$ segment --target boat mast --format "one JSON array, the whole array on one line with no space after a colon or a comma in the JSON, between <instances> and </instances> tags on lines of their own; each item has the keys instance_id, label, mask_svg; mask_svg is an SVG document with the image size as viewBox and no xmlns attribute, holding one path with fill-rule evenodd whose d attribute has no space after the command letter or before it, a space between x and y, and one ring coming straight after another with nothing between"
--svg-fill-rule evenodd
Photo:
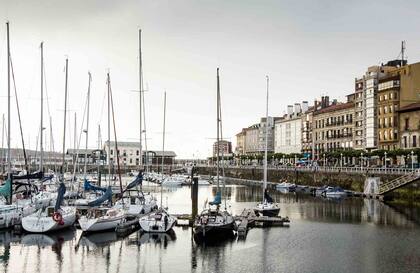
<instances>
[{"instance_id":1,"label":"boat mast","mask_svg":"<svg viewBox=\"0 0 420 273\"><path fill-rule=\"evenodd\" d=\"M142 79L142 60L141 41L141 29L139 29L139 126L140 130L139 141L139 171L141 171L143 163L142 148L142 93L143 91L142 86L143 88Z\"/></svg>"},{"instance_id":2,"label":"boat mast","mask_svg":"<svg viewBox=\"0 0 420 273\"><path fill-rule=\"evenodd\" d=\"M163 131L162 148L162 173L161 190L161 194L160 203L162 209L163 193L162 185L163 183L164 165L165 147L165 137L166 119L166 90L164 93L164 107L163 124Z\"/></svg>"},{"instance_id":3,"label":"boat mast","mask_svg":"<svg viewBox=\"0 0 420 273\"><path fill-rule=\"evenodd\" d=\"M68 58L66 58L65 71L65 95L64 114L64 119L63 136L62 155L62 163L61 172L62 176L64 174L65 160L65 148L66 130L66 126L67 108L68 88Z\"/></svg>"},{"instance_id":4,"label":"boat mast","mask_svg":"<svg viewBox=\"0 0 420 273\"><path fill-rule=\"evenodd\" d=\"M111 149L110 136L110 80L109 71L107 74L107 84L108 92L107 90L108 102L108 141L108 149L107 153L108 165L108 185L110 185L111 173L111 166L110 153ZM115 152L118 154L118 151Z\"/></svg>"},{"instance_id":5,"label":"boat mast","mask_svg":"<svg viewBox=\"0 0 420 273\"><path fill-rule=\"evenodd\" d=\"M3 112L2 119L2 145L1 143L2 147L1 146L2 150L1 159L2 167L2 172L4 175L5 169L5 160L4 145L4 141L5 125L5 117Z\"/></svg>"},{"instance_id":6,"label":"boat mast","mask_svg":"<svg viewBox=\"0 0 420 273\"><path fill-rule=\"evenodd\" d=\"M43 172L43 163L44 158L43 151L43 129L44 131L43 124L43 82L44 84L43 75L43 71L44 67L43 62L43 43L42 41L40 45L41 57L41 83L40 87L41 95L41 118L40 141L40 171Z\"/></svg>"},{"instance_id":7,"label":"boat mast","mask_svg":"<svg viewBox=\"0 0 420 273\"><path fill-rule=\"evenodd\" d=\"M268 146L268 111L269 91L269 77L267 74L266 79L266 113L265 132L265 142L264 161L264 174L263 193L263 203L264 201L264 193L266 189L267 183L267 166Z\"/></svg>"},{"instance_id":8,"label":"boat mast","mask_svg":"<svg viewBox=\"0 0 420 273\"><path fill-rule=\"evenodd\" d=\"M11 134L11 108L10 103L11 99L10 92L10 45L9 22L6 22L7 34L7 77L8 99L8 117L7 138L7 154L8 166L7 171L9 181L12 177L11 170L11 148L10 144ZM8 202L11 203L11 196Z\"/></svg>"},{"instance_id":9,"label":"boat mast","mask_svg":"<svg viewBox=\"0 0 420 273\"><path fill-rule=\"evenodd\" d=\"M220 166L219 165L219 141L220 143L219 132L220 127L219 125L220 119L219 114L220 116L220 109L219 111L220 104L219 106L220 96L220 92L219 73L219 68L217 68L217 136L216 141L217 157L217 193L219 190L219 175L220 177L219 170Z\"/></svg>"},{"instance_id":10,"label":"boat mast","mask_svg":"<svg viewBox=\"0 0 420 273\"><path fill-rule=\"evenodd\" d=\"M89 123L89 119L90 101L90 95L91 81L92 79L91 74L92 73L88 72L89 79L88 81L88 85L87 104L87 112L86 127L86 131L85 129L86 134L85 151L84 173L84 177L86 180L87 168L87 161L88 143L88 139Z\"/></svg>"}]
</instances>

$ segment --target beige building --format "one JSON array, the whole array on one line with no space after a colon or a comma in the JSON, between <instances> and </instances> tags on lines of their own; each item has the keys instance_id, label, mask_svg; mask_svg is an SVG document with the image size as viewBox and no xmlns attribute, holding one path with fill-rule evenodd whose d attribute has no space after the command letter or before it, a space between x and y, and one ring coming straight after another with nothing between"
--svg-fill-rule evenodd
<instances>
[{"instance_id":1,"label":"beige building","mask_svg":"<svg viewBox=\"0 0 420 273\"><path fill-rule=\"evenodd\" d=\"M413 103L402 107L399 111L399 129L401 137L400 146L402 149L406 149L419 148L420 126L420 103Z\"/></svg>"},{"instance_id":2,"label":"beige building","mask_svg":"<svg viewBox=\"0 0 420 273\"><path fill-rule=\"evenodd\" d=\"M377 112L378 120L377 124L378 128L378 148L385 150L393 150L397 149L399 145L398 126L398 114L400 86L400 78L398 74L394 76L387 76L380 79L379 80L377 98Z\"/></svg>"},{"instance_id":3,"label":"beige building","mask_svg":"<svg viewBox=\"0 0 420 273\"><path fill-rule=\"evenodd\" d=\"M314 107L309 107L307 111L306 112L302 114L301 118L302 128L302 134L301 138L302 144L301 143L302 148L302 152L305 157L310 159L314 159L314 153L315 149L313 139L313 121Z\"/></svg>"},{"instance_id":4,"label":"beige building","mask_svg":"<svg viewBox=\"0 0 420 273\"><path fill-rule=\"evenodd\" d=\"M354 113L354 96L348 96L348 103L339 103L335 101L330 104L328 97L322 97L321 102L315 106L315 110L313 114L313 121L314 127L313 131L315 148L315 156L318 160L323 157L323 153L345 149L349 149L353 148L353 133L354 125L353 121Z\"/></svg>"},{"instance_id":5,"label":"beige building","mask_svg":"<svg viewBox=\"0 0 420 273\"><path fill-rule=\"evenodd\" d=\"M245 154L245 143L246 129L242 129L242 131L236 135L236 141L235 154L237 155L241 155Z\"/></svg>"}]
</instances>

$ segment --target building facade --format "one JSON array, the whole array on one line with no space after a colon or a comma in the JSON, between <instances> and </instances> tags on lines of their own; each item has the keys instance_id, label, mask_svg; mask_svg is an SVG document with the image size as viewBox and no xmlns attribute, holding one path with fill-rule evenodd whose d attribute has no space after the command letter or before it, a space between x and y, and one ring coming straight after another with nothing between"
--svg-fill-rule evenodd
<instances>
[{"instance_id":1,"label":"building facade","mask_svg":"<svg viewBox=\"0 0 420 273\"><path fill-rule=\"evenodd\" d=\"M235 154L237 155L241 155L245 154L245 143L246 129L242 129L242 131L236 135L236 141Z\"/></svg>"},{"instance_id":2,"label":"building facade","mask_svg":"<svg viewBox=\"0 0 420 273\"><path fill-rule=\"evenodd\" d=\"M313 121L314 127L313 131L315 148L315 158L318 159L322 158L324 153L346 149L353 149L353 134L354 126L353 119L355 110L353 98L348 98L348 102L344 103L339 103L335 101L330 105L328 97L322 97L320 105L316 105L313 117Z\"/></svg>"},{"instance_id":3,"label":"building facade","mask_svg":"<svg viewBox=\"0 0 420 273\"><path fill-rule=\"evenodd\" d=\"M379 81L377 95L378 102L377 103L377 114L378 120L377 124L378 128L378 148L385 150L396 150L399 146L399 138L398 115L400 83L400 79L399 75L391 75L383 77Z\"/></svg>"},{"instance_id":4,"label":"building facade","mask_svg":"<svg viewBox=\"0 0 420 273\"><path fill-rule=\"evenodd\" d=\"M400 108L399 113L399 130L401 135L400 146L403 149L408 149L419 148L420 126L420 103L412 103Z\"/></svg>"},{"instance_id":5,"label":"building facade","mask_svg":"<svg viewBox=\"0 0 420 273\"><path fill-rule=\"evenodd\" d=\"M302 135L301 139L302 143L302 153L305 158L314 160L314 153L313 130L313 119L314 107L309 107L308 111L302 114Z\"/></svg>"},{"instance_id":6,"label":"building facade","mask_svg":"<svg viewBox=\"0 0 420 273\"><path fill-rule=\"evenodd\" d=\"M222 140L218 140L220 141L216 141L213 145L213 157L216 157L219 150L219 156L225 156L232 155L232 144L230 141Z\"/></svg>"},{"instance_id":7,"label":"building facade","mask_svg":"<svg viewBox=\"0 0 420 273\"><path fill-rule=\"evenodd\" d=\"M139 142L118 142L118 152L120 159L120 164L127 167L138 166L140 158L139 153L139 149L140 145ZM160 151L150 150L146 151L142 151L143 160L143 164L155 165L156 164L162 164L162 159L164 160L164 164L167 165L173 164L176 156L175 152L171 151ZM109 143L107 140L104 144L104 153L106 157L106 164L117 165L117 152L114 140ZM110 150L110 154L108 157L108 147Z\"/></svg>"},{"instance_id":8,"label":"building facade","mask_svg":"<svg viewBox=\"0 0 420 273\"><path fill-rule=\"evenodd\" d=\"M277 153L291 154L292 153L302 153L302 120L303 112L306 112L308 109L308 103L303 101L302 105L296 102L293 109L293 105L288 105L287 114L281 118L277 119L275 123L275 130L274 152Z\"/></svg>"}]
</instances>

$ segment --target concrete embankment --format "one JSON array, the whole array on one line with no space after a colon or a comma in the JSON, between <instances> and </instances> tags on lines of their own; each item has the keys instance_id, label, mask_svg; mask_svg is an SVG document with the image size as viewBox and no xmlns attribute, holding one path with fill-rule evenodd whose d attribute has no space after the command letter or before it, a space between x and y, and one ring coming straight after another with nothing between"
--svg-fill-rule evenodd
<instances>
[{"instance_id":1,"label":"concrete embankment","mask_svg":"<svg viewBox=\"0 0 420 273\"><path fill-rule=\"evenodd\" d=\"M364 183L367 176L372 176L379 177L383 183L384 182L392 180L402 175L399 174L376 174L372 175L368 173L329 172L317 171L302 171L297 168L296 170L274 169L268 169L268 181L273 182L277 182L286 181L297 184L317 187L325 185L335 186L339 186L347 190L351 190L363 193ZM253 180L263 180L263 170L260 168L250 168L230 167L225 169L225 176L228 177ZM391 194L395 198L401 198L413 200L420 200L420 188L417 183L413 183L395 191ZM216 175L216 169L213 167L198 167L198 173L204 175Z\"/></svg>"}]
</instances>

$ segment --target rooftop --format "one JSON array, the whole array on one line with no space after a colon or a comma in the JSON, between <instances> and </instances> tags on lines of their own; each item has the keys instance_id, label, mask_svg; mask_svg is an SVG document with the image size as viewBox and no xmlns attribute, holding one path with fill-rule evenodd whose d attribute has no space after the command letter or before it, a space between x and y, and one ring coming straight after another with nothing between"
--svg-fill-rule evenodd
<instances>
[{"instance_id":1,"label":"rooftop","mask_svg":"<svg viewBox=\"0 0 420 273\"><path fill-rule=\"evenodd\" d=\"M405 106L399 109L398 112L402 113L405 112L409 112L413 111L420 110L420 102L418 103L413 103Z\"/></svg>"},{"instance_id":2,"label":"rooftop","mask_svg":"<svg viewBox=\"0 0 420 273\"><path fill-rule=\"evenodd\" d=\"M334 104L316 111L315 110L315 114L319 114L336 111L347 109L354 107L354 102L346 102L348 103L344 103Z\"/></svg>"}]
</instances>

